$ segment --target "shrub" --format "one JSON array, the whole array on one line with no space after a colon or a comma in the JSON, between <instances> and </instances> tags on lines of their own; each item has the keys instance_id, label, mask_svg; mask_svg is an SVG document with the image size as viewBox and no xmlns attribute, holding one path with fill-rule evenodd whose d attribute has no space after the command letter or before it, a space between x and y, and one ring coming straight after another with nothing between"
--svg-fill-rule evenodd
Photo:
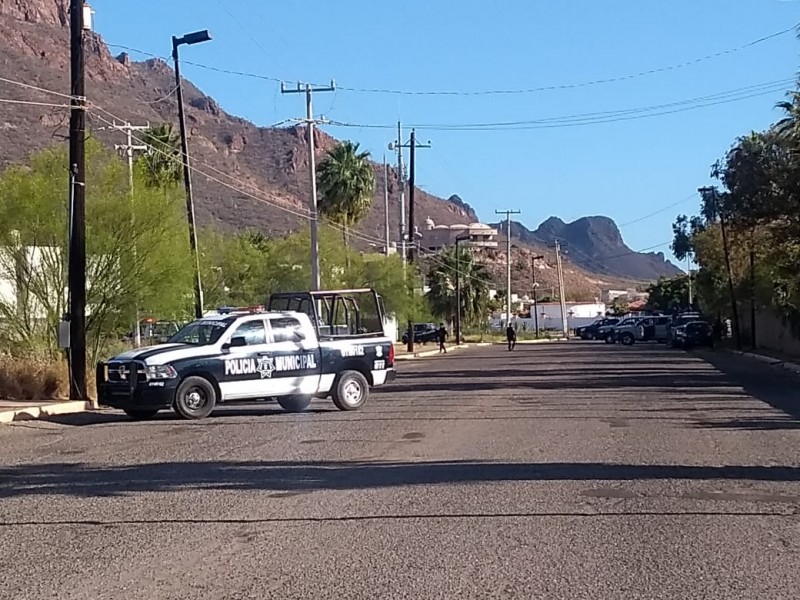
<instances>
[{"instance_id":1,"label":"shrub","mask_svg":"<svg viewBox=\"0 0 800 600\"><path fill-rule=\"evenodd\" d=\"M68 378L66 365L65 361L55 361L41 357L16 358L5 355L0 355L0 398L15 400L55 400L67 398L68 392Z\"/></svg>"}]
</instances>

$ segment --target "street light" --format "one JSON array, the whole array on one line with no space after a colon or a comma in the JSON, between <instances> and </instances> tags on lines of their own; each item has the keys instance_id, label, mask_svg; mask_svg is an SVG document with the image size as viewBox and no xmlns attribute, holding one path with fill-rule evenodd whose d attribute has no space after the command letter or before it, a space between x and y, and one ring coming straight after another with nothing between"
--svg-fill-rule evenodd
<instances>
[{"instance_id":1,"label":"street light","mask_svg":"<svg viewBox=\"0 0 800 600\"><path fill-rule=\"evenodd\" d=\"M539 331L538 312L537 314L538 306L537 291L539 283L536 280L536 260L545 260L543 255L532 256L531 262L532 270L533 303L533 310L535 325L535 335L538 340L539 336Z\"/></svg>"},{"instance_id":2,"label":"street light","mask_svg":"<svg viewBox=\"0 0 800 600\"><path fill-rule=\"evenodd\" d=\"M193 199L187 137L185 121L184 103L179 63L178 47L182 45L192 45L212 40L207 29L187 34L182 37L172 37L172 55L174 62L174 66L178 107L182 157L190 247L195 264L194 290L195 300L195 318L203 318L203 296L200 272L200 265L195 224L195 213Z\"/></svg>"},{"instance_id":3,"label":"street light","mask_svg":"<svg viewBox=\"0 0 800 600\"><path fill-rule=\"evenodd\" d=\"M459 236L455 238L456 258L456 301L457 305L456 310L456 341L457 345L461 345L461 297L460 274L460 257L459 242L464 241L468 241L471 239L469 235Z\"/></svg>"}]
</instances>

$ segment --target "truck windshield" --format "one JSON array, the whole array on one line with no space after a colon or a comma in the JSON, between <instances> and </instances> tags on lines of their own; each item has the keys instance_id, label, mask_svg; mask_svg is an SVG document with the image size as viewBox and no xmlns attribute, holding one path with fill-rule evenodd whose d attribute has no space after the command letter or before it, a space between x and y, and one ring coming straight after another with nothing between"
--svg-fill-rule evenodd
<instances>
[{"instance_id":1,"label":"truck windshield","mask_svg":"<svg viewBox=\"0 0 800 600\"><path fill-rule=\"evenodd\" d=\"M232 319L225 319L223 320L201 320L195 321L185 326L177 333L168 340L168 343L179 343L197 345L207 345L216 343L222 335L229 327L233 321Z\"/></svg>"}]
</instances>

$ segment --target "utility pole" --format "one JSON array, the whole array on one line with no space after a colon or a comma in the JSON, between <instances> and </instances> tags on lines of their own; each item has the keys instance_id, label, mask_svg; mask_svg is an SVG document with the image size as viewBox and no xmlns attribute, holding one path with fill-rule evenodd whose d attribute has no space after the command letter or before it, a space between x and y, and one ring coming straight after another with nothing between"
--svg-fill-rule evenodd
<instances>
[{"instance_id":1,"label":"utility pole","mask_svg":"<svg viewBox=\"0 0 800 600\"><path fill-rule=\"evenodd\" d=\"M687 256L687 262L688 284L688 308L690 311L693 310L693 285L691 265L691 260L689 256Z\"/></svg>"},{"instance_id":2,"label":"utility pole","mask_svg":"<svg viewBox=\"0 0 800 600\"><path fill-rule=\"evenodd\" d=\"M555 245L559 290L560 304L562 323L562 331L565 338L567 338L569 333L566 309L565 294L565 290L561 257L561 242L556 237L555 241Z\"/></svg>"},{"instance_id":3,"label":"utility pole","mask_svg":"<svg viewBox=\"0 0 800 600\"><path fill-rule=\"evenodd\" d=\"M121 153L126 159L128 168L129 182L129 191L131 199L131 206L133 211L134 177L134 151L147 151L149 146L142 144L133 144L133 131L142 132L146 131L150 128L150 124L135 126L128 122L118 125L115 121L110 127L100 129L110 129L122 132L126 134L126 144L115 144L115 149ZM137 348L141 346L141 334L138 301L135 301L134 339L134 343ZM133 252L135 261L136 252L136 248L134 244Z\"/></svg>"},{"instance_id":4,"label":"utility pole","mask_svg":"<svg viewBox=\"0 0 800 600\"><path fill-rule=\"evenodd\" d=\"M732 320L734 340L737 350L741 350L741 339L738 312L738 308L733 281L733 274L728 243L726 217L724 211L719 208L718 190L715 186L699 188L699 192L704 199L709 195L715 213L719 215L724 254L728 279L728 285L731 302Z\"/></svg>"},{"instance_id":5,"label":"utility pole","mask_svg":"<svg viewBox=\"0 0 800 600\"><path fill-rule=\"evenodd\" d=\"M755 265L755 251L752 239L751 241L749 256L750 278L750 326L751 350L757 350L756 324L756 288Z\"/></svg>"},{"instance_id":6,"label":"utility pole","mask_svg":"<svg viewBox=\"0 0 800 600\"><path fill-rule=\"evenodd\" d=\"M384 199L385 221L384 225L385 245L385 256L390 256L390 232L389 209L389 197L388 186L389 172L385 154L384 153L383 162L384 188Z\"/></svg>"},{"instance_id":7,"label":"utility pole","mask_svg":"<svg viewBox=\"0 0 800 600\"><path fill-rule=\"evenodd\" d=\"M470 241L470 235L463 235L455 237L456 261L456 321L455 328L456 344L460 346L462 335L462 318L461 293L460 250L459 243L463 241Z\"/></svg>"},{"instance_id":8,"label":"utility pole","mask_svg":"<svg viewBox=\"0 0 800 600\"><path fill-rule=\"evenodd\" d=\"M397 127L397 142L389 143L389 150L397 149L397 168L399 169L401 182L403 178L403 148L411 149L408 171L408 232L407 236L411 246L407 249L409 262L414 262L414 247L416 243L416 229L414 225L414 194L416 190L416 180L417 148L431 148L431 141L421 145L417 140L416 130L411 129L411 140L405 145L402 140L403 131L398 120ZM406 235L403 230L405 226L401 223L405 220L403 213L404 204L403 187L400 183L400 235L405 245ZM404 246L403 257L407 254Z\"/></svg>"},{"instance_id":9,"label":"utility pole","mask_svg":"<svg viewBox=\"0 0 800 600\"><path fill-rule=\"evenodd\" d=\"M538 308L538 283L536 279L536 261L546 258L542 255L532 256L532 286L533 290L532 293L533 297L534 315L535 335L538 340L539 337Z\"/></svg>"},{"instance_id":10,"label":"utility pole","mask_svg":"<svg viewBox=\"0 0 800 600\"><path fill-rule=\"evenodd\" d=\"M86 333L85 329L86 291L85 195L86 189L85 138L85 65L83 39L84 35L84 0L70 0L70 84L71 105L69 135L69 156L71 211L70 219L71 225L68 243L68 275L69 305L68 309L70 337L69 350L69 392L71 400L84 400L88 398L86 384Z\"/></svg>"},{"instance_id":11,"label":"utility pole","mask_svg":"<svg viewBox=\"0 0 800 600\"><path fill-rule=\"evenodd\" d=\"M335 83L332 79L330 86L315 87L310 84L304 84L298 83L296 89L287 89L281 81L281 93L304 93L306 98L306 118L297 120L306 123L309 151L309 172L311 188L310 209L311 264L311 291L317 291L321 288L319 265L318 222L317 199L317 186L315 156L315 145L314 128L317 123L321 124L326 121L314 119L312 97L314 92L335 92Z\"/></svg>"},{"instance_id":12,"label":"utility pole","mask_svg":"<svg viewBox=\"0 0 800 600\"><path fill-rule=\"evenodd\" d=\"M402 138L402 129L401 122L398 120L397 129L397 139L388 145L389 151L397 151L397 166L399 189L399 204L400 212L399 227L400 251L404 265L407 259L406 236L405 205L405 175L403 163L403 148L406 147L403 143Z\"/></svg>"},{"instance_id":13,"label":"utility pole","mask_svg":"<svg viewBox=\"0 0 800 600\"><path fill-rule=\"evenodd\" d=\"M506 257L507 265L506 298L506 326L510 325L511 315L511 215L516 214L520 214L520 210L495 210L495 214L505 214L507 222L507 242Z\"/></svg>"},{"instance_id":14,"label":"utility pole","mask_svg":"<svg viewBox=\"0 0 800 600\"><path fill-rule=\"evenodd\" d=\"M180 45L192 45L212 40L207 29L186 34L179 38L172 35L172 54L176 83L176 96L178 107L178 111L186 204L189 234L190 250L195 263L194 274L195 318L200 319L203 315L203 295L198 244L195 221L195 214L188 146L188 137L186 127L184 101L180 71L179 49Z\"/></svg>"}]
</instances>

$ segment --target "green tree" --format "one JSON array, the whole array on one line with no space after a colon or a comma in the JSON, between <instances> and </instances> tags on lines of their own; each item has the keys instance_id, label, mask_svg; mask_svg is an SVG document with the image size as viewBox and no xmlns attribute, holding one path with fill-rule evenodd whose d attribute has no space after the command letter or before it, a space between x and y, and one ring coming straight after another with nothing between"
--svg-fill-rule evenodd
<instances>
[{"instance_id":1,"label":"green tree","mask_svg":"<svg viewBox=\"0 0 800 600\"><path fill-rule=\"evenodd\" d=\"M472 326L480 324L487 316L489 303L489 275L484 266L476 261L472 253L466 248L448 248L442 252L431 262L429 274L430 289L427 295L433 313L449 322L454 322L457 310L456 283L456 272L460 272L461 302L462 322L464 326Z\"/></svg>"},{"instance_id":2,"label":"green tree","mask_svg":"<svg viewBox=\"0 0 800 600\"><path fill-rule=\"evenodd\" d=\"M374 191L375 177L368 152L359 152L359 144L345 141L332 148L318 167L317 172L320 196L319 211L324 216L341 227L346 248L349 242L349 230L357 225L369 212Z\"/></svg>"},{"instance_id":3,"label":"green tree","mask_svg":"<svg viewBox=\"0 0 800 600\"><path fill-rule=\"evenodd\" d=\"M152 127L144 132L142 140L151 148L136 161L145 167L146 179L148 185L155 188L164 189L175 187L177 183L181 181L183 175L182 154L180 143L180 138L175 131L172 123L163 123Z\"/></svg>"},{"instance_id":4,"label":"green tree","mask_svg":"<svg viewBox=\"0 0 800 600\"><path fill-rule=\"evenodd\" d=\"M671 278L662 278L656 283L652 284L647 288L648 298L647 309L654 311L671 312L676 310L689 308L689 274Z\"/></svg>"},{"instance_id":5,"label":"green tree","mask_svg":"<svg viewBox=\"0 0 800 600\"><path fill-rule=\"evenodd\" d=\"M135 172L134 194L130 195L126 168L123 161L91 139L87 144L86 242L87 246L87 343L92 363L108 342L131 328L132 298L136 297L142 311L169 318L184 313L191 303L191 277L190 260L180 204L174 195L146 187L141 169ZM43 352L57 356L56 327L67 308L66 283L67 207L64 201L64 176L68 162L66 148L58 147L35 154L27 167L11 167L0 176L0 279L10 283L15 293L0 295L0 349L16 353Z\"/></svg>"}]
</instances>

